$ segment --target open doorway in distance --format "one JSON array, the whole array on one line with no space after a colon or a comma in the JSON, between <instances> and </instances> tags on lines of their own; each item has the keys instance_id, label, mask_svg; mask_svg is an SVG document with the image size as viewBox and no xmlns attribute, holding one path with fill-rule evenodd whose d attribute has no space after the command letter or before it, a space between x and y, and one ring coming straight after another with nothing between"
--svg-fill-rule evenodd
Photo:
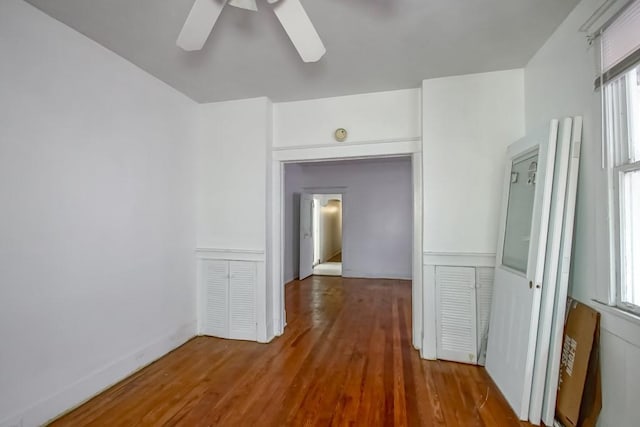
<instances>
[{"instance_id":1,"label":"open doorway in distance","mask_svg":"<svg viewBox=\"0 0 640 427\"><path fill-rule=\"evenodd\" d=\"M342 194L314 194L312 203L313 255L313 275L342 276Z\"/></svg>"},{"instance_id":2,"label":"open doorway in distance","mask_svg":"<svg viewBox=\"0 0 640 427\"><path fill-rule=\"evenodd\" d=\"M412 279L413 223L413 201L412 160L407 157L360 159L286 164L284 169L283 218L283 283L290 283L296 279L303 279L313 274L313 264L318 262L318 257L314 256L311 242L313 211L311 207L314 195L330 196L341 195L342 232L341 257L343 278L361 278ZM305 255L310 260L306 271L300 271L301 219L308 219L309 240ZM301 210L303 197L309 210Z\"/></svg>"}]
</instances>

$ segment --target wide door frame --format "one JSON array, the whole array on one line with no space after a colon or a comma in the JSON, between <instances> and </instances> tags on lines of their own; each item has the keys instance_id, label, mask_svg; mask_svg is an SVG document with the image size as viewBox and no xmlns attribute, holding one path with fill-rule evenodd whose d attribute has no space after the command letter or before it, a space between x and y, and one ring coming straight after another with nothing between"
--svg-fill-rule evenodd
<instances>
[{"instance_id":1,"label":"wide door frame","mask_svg":"<svg viewBox=\"0 0 640 427\"><path fill-rule=\"evenodd\" d=\"M268 223L267 247L270 249L267 254L267 285L265 294L258 299L265 302L266 334L269 338L283 334L286 323L283 274L284 268L284 197L284 166L288 163L384 158L407 156L412 158L413 205L412 299L412 341L415 348L420 349L422 344L423 326L423 265L422 261L423 249L422 235L423 219L422 156L420 140L408 140L360 143L351 145L318 147L318 146L272 149L272 160L269 166L272 179L267 193L268 210L267 225Z\"/></svg>"}]
</instances>

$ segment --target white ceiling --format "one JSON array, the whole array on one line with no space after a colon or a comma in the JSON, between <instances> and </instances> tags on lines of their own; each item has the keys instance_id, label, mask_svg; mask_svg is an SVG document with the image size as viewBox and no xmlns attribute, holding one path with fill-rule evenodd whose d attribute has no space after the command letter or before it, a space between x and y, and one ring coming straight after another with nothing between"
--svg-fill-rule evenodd
<instances>
[{"instance_id":1,"label":"white ceiling","mask_svg":"<svg viewBox=\"0 0 640 427\"><path fill-rule=\"evenodd\" d=\"M256 13L226 6L203 51L187 53L175 45L177 37L194 0L26 0L46 13L91 38L197 101L205 102L264 96L276 101L284 101L416 87L427 78L523 67L579 0L301 0L326 46L327 54L317 63L305 64L300 59L266 1L258 0L260 11Z\"/></svg>"}]
</instances>

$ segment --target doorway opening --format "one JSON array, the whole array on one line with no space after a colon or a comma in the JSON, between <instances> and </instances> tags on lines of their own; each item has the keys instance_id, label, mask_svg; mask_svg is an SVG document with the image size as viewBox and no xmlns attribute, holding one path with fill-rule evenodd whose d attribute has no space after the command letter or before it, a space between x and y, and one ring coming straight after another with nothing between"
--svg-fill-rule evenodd
<instances>
[{"instance_id":1,"label":"doorway opening","mask_svg":"<svg viewBox=\"0 0 640 427\"><path fill-rule=\"evenodd\" d=\"M287 274L285 284L295 279L303 280L312 275L340 276L344 278L407 280L413 279L414 193L412 186L412 158L406 156L402 157L297 163L285 165L284 267Z\"/></svg>"},{"instance_id":2,"label":"doorway opening","mask_svg":"<svg viewBox=\"0 0 640 427\"><path fill-rule=\"evenodd\" d=\"M288 322L285 304L285 285L299 283L300 229L300 202L303 193L316 194L342 194L343 235L342 248L342 277L312 277L307 286L337 280L343 283L369 282L369 278L391 281L408 280L411 287L411 325L413 347L423 349L423 339L427 343L432 336L423 336L423 325L431 326L430 318L423 319L422 174L422 158L419 140L364 144L327 151L313 148L282 149L274 152L272 165L273 175L272 187L270 256L267 261L268 275L273 278L273 286L268 286L266 298L268 311L266 329L267 336L282 335ZM327 174L321 182L314 180L311 171L304 169L343 167L346 172L353 174L361 163L371 165L380 178L377 183L369 186L377 191L364 196L357 204L355 186L371 183L368 175L360 174L357 181L351 186L345 183L337 172ZM386 162L404 162L403 178L398 180L396 174L383 172ZM392 196L379 200L380 190L399 183L400 191L388 193ZM401 219L394 219L398 206L409 207L408 214ZM391 198L402 193L406 199L398 205ZM401 245L397 245L393 237L403 236ZM371 247L383 256L371 257ZM373 226L365 221L366 216L379 224ZM403 267L397 269L399 261ZM425 357L433 357L429 352Z\"/></svg>"},{"instance_id":3,"label":"doorway opening","mask_svg":"<svg viewBox=\"0 0 640 427\"><path fill-rule=\"evenodd\" d=\"M312 271L313 275L330 276L342 276L342 194L314 194L312 204L312 230L313 250ZM300 262L305 262L302 258Z\"/></svg>"}]
</instances>

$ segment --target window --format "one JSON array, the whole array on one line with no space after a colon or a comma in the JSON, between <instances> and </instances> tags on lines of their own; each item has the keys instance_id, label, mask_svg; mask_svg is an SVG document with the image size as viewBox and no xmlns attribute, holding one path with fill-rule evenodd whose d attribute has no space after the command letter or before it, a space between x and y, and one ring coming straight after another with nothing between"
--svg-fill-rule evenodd
<instances>
[{"instance_id":1,"label":"window","mask_svg":"<svg viewBox=\"0 0 640 427\"><path fill-rule=\"evenodd\" d=\"M609 145L609 151L613 198L613 216L616 235L614 239L617 265L616 277L617 287L616 292L618 306L640 313L640 65L632 69L606 84L605 88L606 134Z\"/></svg>"},{"instance_id":2,"label":"window","mask_svg":"<svg viewBox=\"0 0 640 427\"><path fill-rule=\"evenodd\" d=\"M615 285L616 303L620 308L640 314L640 0L636 0L602 32L601 46L602 70L601 79L603 99L604 137L606 143L606 165L609 173L610 187L610 208L614 234L611 239L614 249Z\"/></svg>"}]
</instances>

